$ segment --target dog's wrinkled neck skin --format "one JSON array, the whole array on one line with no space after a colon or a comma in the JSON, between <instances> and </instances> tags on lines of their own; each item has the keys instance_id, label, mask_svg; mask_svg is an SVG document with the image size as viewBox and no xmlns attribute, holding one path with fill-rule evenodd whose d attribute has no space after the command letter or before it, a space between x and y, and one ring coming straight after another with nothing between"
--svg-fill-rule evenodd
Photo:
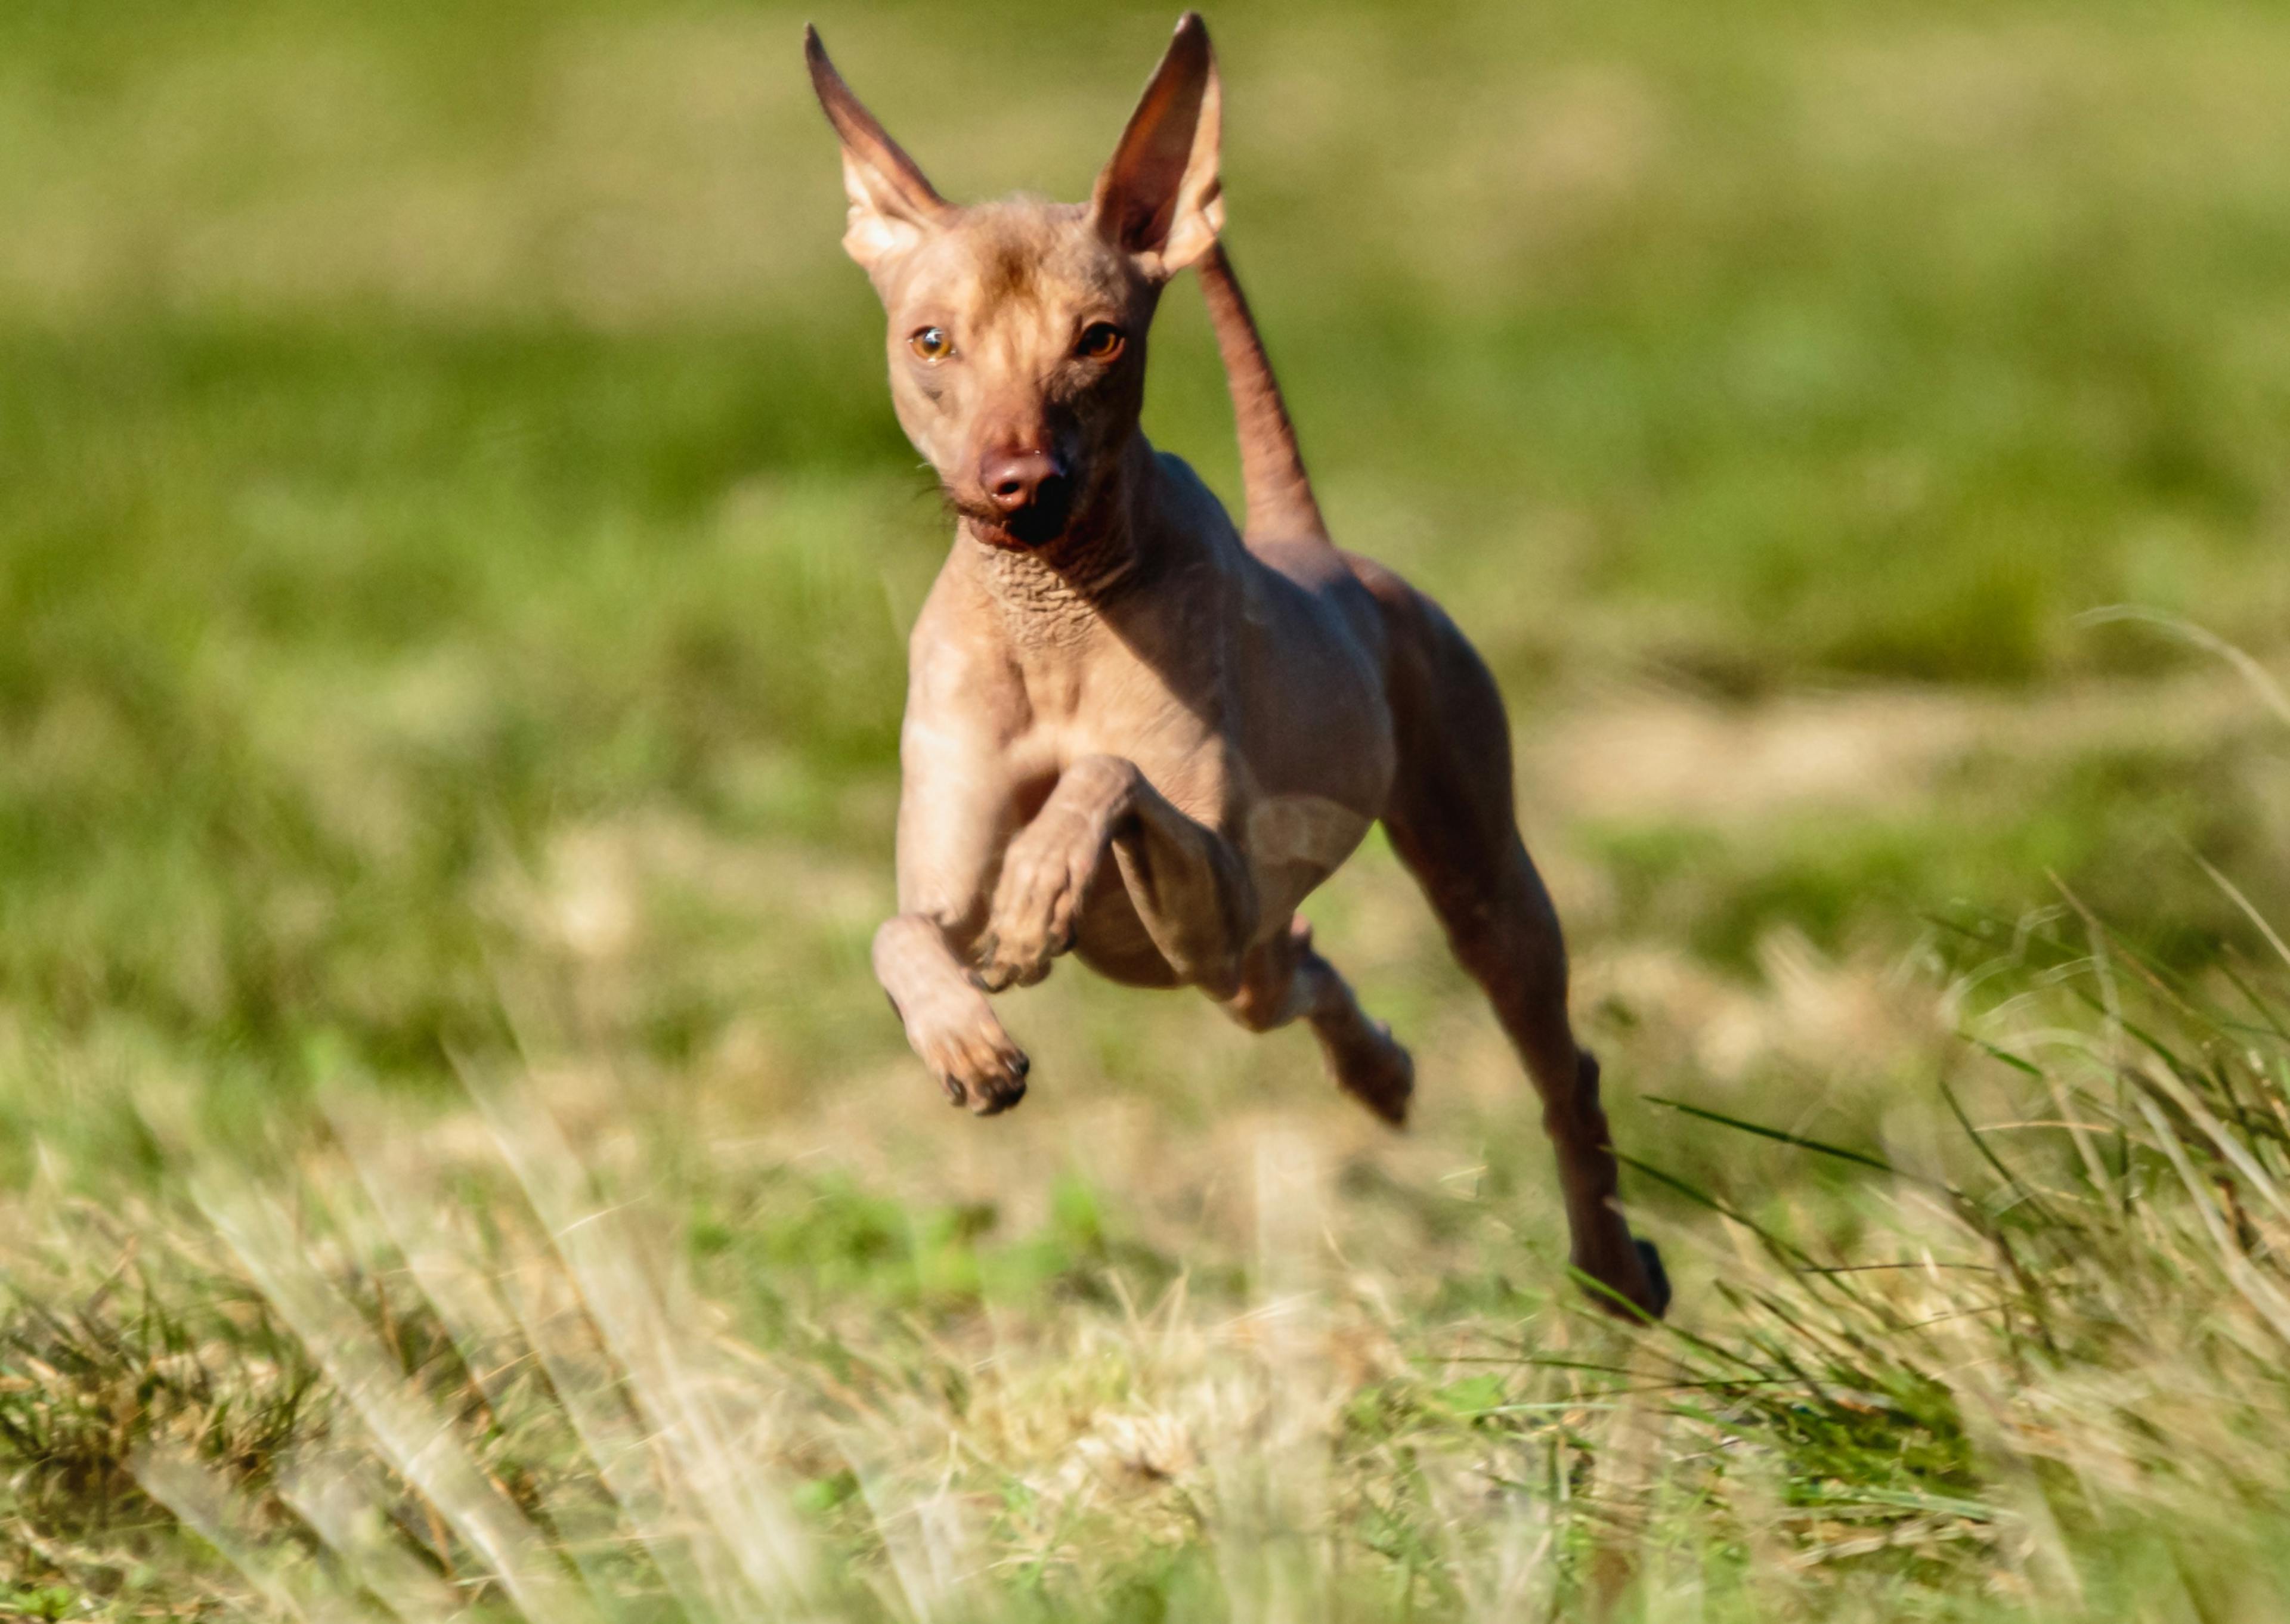
<instances>
[{"instance_id":1,"label":"dog's wrinkled neck skin","mask_svg":"<svg viewBox=\"0 0 2290 1624\"><path fill-rule=\"evenodd\" d=\"M1144 537L1140 504L1149 502L1157 470L1139 428L1149 329L1161 290L1128 253L1107 241L1083 207L1015 198L957 211L911 246L878 260L870 270L886 308L886 356L893 402L903 430L928 460L959 524L959 545L999 599L1046 615L1055 604L1098 600L1138 570ZM1091 334L1105 335L1109 355L1091 355ZM1013 615L1013 633L1049 632Z\"/></svg>"},{"instance_id":2,"label":"dog's wrinkled neck skin","mask_svg":"<svg viewBox=\"0 0 2290 1624\"><path fill-rule=\"evenodd\" d=\"M1081 639L1113 602L1157 574L1157 540L1162 530L1158 467L1144 435L1133 428L1061 535L1036 548L1017 548L990 537L974 519L961 520L957 542L1000 615L1005 634L1021 645L1064 644Z\"/></svg>"}]
</instances>

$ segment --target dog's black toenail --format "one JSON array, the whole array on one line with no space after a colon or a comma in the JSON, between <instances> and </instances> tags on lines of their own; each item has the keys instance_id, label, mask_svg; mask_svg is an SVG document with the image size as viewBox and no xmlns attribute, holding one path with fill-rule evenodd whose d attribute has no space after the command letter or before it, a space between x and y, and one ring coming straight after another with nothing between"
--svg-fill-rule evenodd
<instances>
[{"instance_id":1,"label":"dog's black toenail","mask_svg":"<svg viewBox=\"0 0 2290 1624\"><path fill-rule=\"evenodd\" d=\"M1664 1316L1672 1298L1672 1289L1658 1251L1651 1241L1637 1237L1634 1243L1648 1281L1652 1316L1658 1319Z\"/></svg>"}]
</instances>

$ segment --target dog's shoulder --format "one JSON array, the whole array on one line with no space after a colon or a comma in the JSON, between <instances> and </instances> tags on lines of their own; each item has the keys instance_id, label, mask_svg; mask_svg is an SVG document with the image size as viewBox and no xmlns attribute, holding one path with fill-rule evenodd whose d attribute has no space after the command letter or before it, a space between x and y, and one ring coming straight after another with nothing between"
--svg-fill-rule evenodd
<instances>
[{"instance_id":1,"label":"dog's shoulder","mask_svg":"<svg viewBox=\"0 0 2290 1624\"><path fill-rule=\"evenodd\" d=\"M1153 453L1162 485L1164 510L1174 524L1204 540L1239 542L1239 532L1223 502L1194 468L1179 453L1155 447Z\"/></svg>"},{"instance_id":2,"label":"dog's shoulder","mask_svg":"<svg viewBox=\"0 0 2290 1624\"><path fill-rule=\"evenodd\" d=\"M959 554L940 572L909 633L909 703L939 700L959 705L965 697L987 693L1010 678L1011 660L1001 619L983 585L961 566Z\"/></svg>"}]
</instances>

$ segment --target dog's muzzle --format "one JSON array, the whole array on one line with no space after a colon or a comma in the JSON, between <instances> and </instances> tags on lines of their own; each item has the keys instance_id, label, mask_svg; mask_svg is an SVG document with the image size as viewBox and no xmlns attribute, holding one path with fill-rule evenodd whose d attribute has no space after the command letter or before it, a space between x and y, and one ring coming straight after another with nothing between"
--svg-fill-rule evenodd
<instances>
[{"instance_id":1,"label":"dog's muzzle","mask_svg":"<svg viewBox=\"0 0 2290 1624\"><path fill-rule=\"evenodd\" d=\"M992 511L991 524L1015 545L1031 548L1046 544L1062 534L1071 516L1075 483L1061 461L1051 453L1038 450L999 452L982 460L980 469L980 485Z\"/></svg>"}]
</instances>

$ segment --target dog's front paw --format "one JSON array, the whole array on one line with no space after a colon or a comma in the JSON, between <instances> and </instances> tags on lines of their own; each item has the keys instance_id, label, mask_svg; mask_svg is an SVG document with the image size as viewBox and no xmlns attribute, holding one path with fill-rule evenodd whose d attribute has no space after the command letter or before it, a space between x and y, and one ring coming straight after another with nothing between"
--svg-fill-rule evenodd
<instances>
[{"instance_id":1,"label":"dog's front paw","mask_svg":"<svg viewBox=\"0 0 2290 1624\"><path fill-rule=\"evenodd\" d=\"M1046 811L1014 839L1006 852L988 923L976 948L978 974L989 990L1036 984L1048 975L1053 958L1072 948L1084 900L1104 851L1104 838L1090 820L1053 809Z\"/></svg>"},{"instance_id":2,"label":"dog's front paw","mask_svg":"<svg viewBox=\"0 0 2290 1624\"><path fill-rule=\"evenodd\" d=\"M987 1116L1015 1106L1026 1094L1029 1060L1013 1041L983 996L965 985L962 995L932 999L926 1007L901 1012L911 1046L944 1088L951 1103Z\"/></svg>"}]
</instances>

